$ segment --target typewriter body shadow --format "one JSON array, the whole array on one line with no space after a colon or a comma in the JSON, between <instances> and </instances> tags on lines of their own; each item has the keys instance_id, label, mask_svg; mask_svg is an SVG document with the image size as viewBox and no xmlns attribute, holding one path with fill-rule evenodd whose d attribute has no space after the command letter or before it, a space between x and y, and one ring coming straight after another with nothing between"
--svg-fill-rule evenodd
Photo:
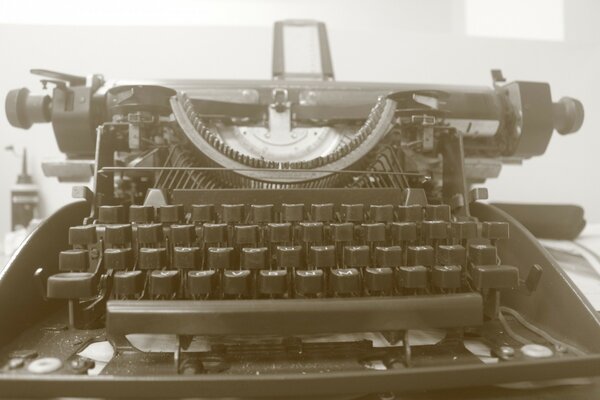
<instances>
[{"instance_id":1,"label":"typewriter body shadow","mask_svg":"<svg viewBox=\"0 0 600 400\"><path fill-rule=\"evenodd\" d=\"M37 96L22 88L10 92L6 100L7 116L12 125L27 129L34 123L50 122L65 160L43 163L45 174L66 182L91 181L92 186L73 186L74 202L52 215L29 236L0 275L0 393L11 396L174 397L352 397L375 394L384 399L399 393L588 377L600 373L600 322L597 314L532 233L572 239L584 226L582 210L574 206L531 206L488 203L484 180L498 175L503 163L515 163L543 154L554 131L565 134L577 131L583 122L583 105L570 97L553 103L548 83L516 81L507 84L499 71L493 71L493 87L337 82L334 76L324 24L310 21L276 22L272 81L161 80L149 82L106 81L100 74L86 77L35 69L49 93ZM294 54L294 42L313 41L306 55ZM89 355L94 347L110 349L105 359Z\"/></svg>"}]
</instances>

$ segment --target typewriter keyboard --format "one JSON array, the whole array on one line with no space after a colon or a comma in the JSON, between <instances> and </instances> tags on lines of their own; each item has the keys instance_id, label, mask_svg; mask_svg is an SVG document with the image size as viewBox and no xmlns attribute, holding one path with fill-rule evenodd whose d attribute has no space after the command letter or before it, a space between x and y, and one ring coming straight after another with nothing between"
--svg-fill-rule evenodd
<instances>
[{"instance_id":1,"label":"typewriter keyboard","mask_svg":"<svg viewBox=\"0 0 600 400\"><path fill-rule=\"evenodd\" d=\"M72 248L59 254L59 272L48 279L47 294L49 298L82 299L96 296L100 286L99 277L107 272L110 299L149 300L271 299L380 296L406 296L456 293L515 287L519 281L516 268L502 265L497 254L496 241L508 238L508 224L501 222L479 222L454 218L448 205L348 204L323 203L239 204L232 203L149 206L100 206L96 223L70 227L69 242Z\"/></svg>"}]
</instances>

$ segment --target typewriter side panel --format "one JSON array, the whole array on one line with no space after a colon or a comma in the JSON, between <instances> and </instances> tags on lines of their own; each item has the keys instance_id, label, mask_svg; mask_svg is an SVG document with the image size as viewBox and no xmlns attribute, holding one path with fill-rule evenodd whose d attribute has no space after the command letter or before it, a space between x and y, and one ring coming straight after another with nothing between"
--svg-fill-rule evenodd
<instances>
[{"instance_id":1,"label":"typewriter side panel","mask_svg":"<svg viewBox=\"0 0 600 400\"><path fill-rule=\"evenodd\" d=\"M44 221L31 233L17 250L0 273L0 318L3 322L0 331L0 346L5 346L16 336L43 317L55 311L59 305L55 302L48 302L44 300L45 292L45 277L40 277L39 281L33 277L37 268L43 267L51 273L58 270L57 259L51 255L68 248L67 234L69 227L80 222L89 212L89 204L82 202L76 202L63 207Z\"/></svg>"},{"instance_id":2,"label":"typewriter side panel","mask_svg":"<svg viewBox=\"0 0 600 400\"><path fill-rule=\"evenodd\" d=\"M544 249L536 238L515 219L500 209L491 205L479 203L473 206L472 210L475 216L483 220L506 221L510 223L511 231L511 238L498 246L499 256L507 262L517 266L520 270L520 275L525 279L535 271L534 265L540 266L542 272L535 290L530 292L526 290L507 292L503 299L503 304L517 310L530 321L535 323L554 335L569 343L576 343L592 353L600 352L600 342L598 338L600 331L600 318L598 313L549 253Z\"/></svg>"}]
</instances>

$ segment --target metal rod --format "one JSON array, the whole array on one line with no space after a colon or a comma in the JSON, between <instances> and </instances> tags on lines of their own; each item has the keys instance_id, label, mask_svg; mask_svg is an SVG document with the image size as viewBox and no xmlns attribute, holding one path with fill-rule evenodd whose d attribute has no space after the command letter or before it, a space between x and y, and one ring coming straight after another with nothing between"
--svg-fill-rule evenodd
<instances>
[{"instance_id":1,"label":"metal rod","mask_svg":"<svg viewBox=\"0 0 600 400\"><path fill-rule=\"evenodd\" d=\"M427 174L415 172L403 172L381 171L357 170L341 170L319 169L279 169L257 168L237 168L215 167L104 167L98 172L101 173L109 172L132 171L176 171L187 170L211 172L212 171L227 171L250 172L276 172L309 173L337 173L342 174L391 175L414 176L427 176Z\"/></svg>"},{"instance_id":2,"label":"metal rod","mask_svg":"<svg viewBox=\"0 0 600 400\"><path fill-rule=\"evenodd\" d=\"M68 315L69 327L72 329L76 328L75 327L75 308L74 299L69 299L68 302Z\"/></svg>"}]
</instances>

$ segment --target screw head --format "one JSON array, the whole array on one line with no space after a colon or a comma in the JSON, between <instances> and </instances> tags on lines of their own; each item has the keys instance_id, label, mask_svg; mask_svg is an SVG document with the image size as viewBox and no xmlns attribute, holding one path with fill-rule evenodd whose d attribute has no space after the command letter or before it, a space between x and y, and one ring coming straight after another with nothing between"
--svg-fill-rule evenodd
<instances>
[{"instance_id":1,"label":"screw head","mask_svg":"<svg viewBox=\"0 0 600 400\"><path fill-rule=\"evenodd\" d=\"M503 358L509 358L514 357L515 353L515 351L513 347L507 346L501 346L499 350L499 355Z\"/></svg>"}]
</instances>

